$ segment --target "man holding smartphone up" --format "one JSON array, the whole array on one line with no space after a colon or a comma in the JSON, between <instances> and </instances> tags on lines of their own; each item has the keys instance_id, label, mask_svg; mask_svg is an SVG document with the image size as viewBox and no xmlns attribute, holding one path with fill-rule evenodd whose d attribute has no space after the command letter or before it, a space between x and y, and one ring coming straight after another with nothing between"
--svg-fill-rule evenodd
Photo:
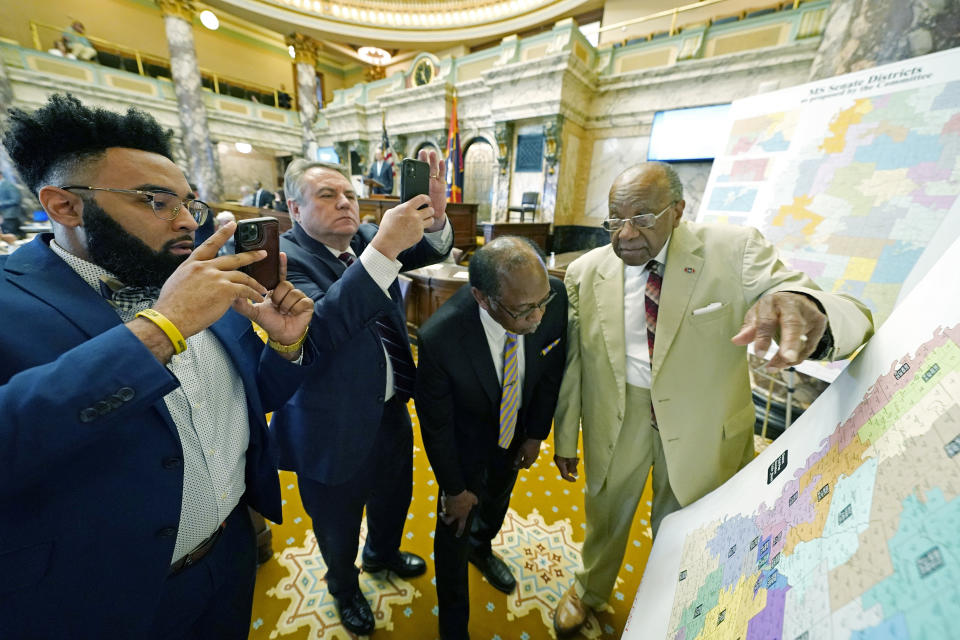
<instances>
[{"instance_id":1,"label":"man holding smartphone up","mask_svg":"<svg viewBox=\"0 0 960 640\"><path fill-rule=\"evenodd\" d=\"M124 115L87 107L71 96L55 95L33 114L13 109L4 143L15 165L51 219L53 229L0 259L0 308L8 325L0 335L0 542L0 635L6 638L145 638L196 637L240 640L248 636L256 567L256 548L247 505L280 522L281 504L274 445L263 414L283 404L303 378L310 360L319 360L304 339L314 303L284 280L282 257L279 283L271 292L237 268L263 259L265 251L216 256L235 226L227 223L203 244L195 245L195 233L211 211L196 199L181 170L173 163L166 130L150 116L132 109ZM269 347L253 332L252 319L270 335Z\"/></svg>"},{"instance_id":2,"label":"man holding smartphone up","mask_svg":"<svg viewBox=\"0 0 960 640\"><path fill-rule=\"evenodd\" d=\"M410 178L427 169L429 189L385 212L379 226L360 223L357 195L344 168L334 164L296 160L287 169L284 184L294 228L281 236L280 247L289 257L290 280L315 301L313 339L323 354L324 366L315 370L291 401L274 416L273 428L281 447L281 468L296 471L303 505L313 521L317 541L328 570L326 580L345 628L360 636L374 631L374 613L360 591L355 561L364 506L367 512L367 536L362 558L365 572L389 570L404 578L423 574L426 568L423 558L398 550L412 494L412 428L406 404L413 394L415 370L407 336L403 301L397 279L399 272L442 261L453 246L453 233L445 214L445 185L436 151L422 151Z\"/></svg>"}]
</instances>

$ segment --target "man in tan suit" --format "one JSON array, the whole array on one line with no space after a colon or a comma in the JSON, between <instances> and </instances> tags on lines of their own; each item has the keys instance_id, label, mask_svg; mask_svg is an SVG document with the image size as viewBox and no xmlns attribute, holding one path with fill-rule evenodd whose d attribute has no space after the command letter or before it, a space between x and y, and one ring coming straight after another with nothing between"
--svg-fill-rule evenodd
<instances>
[{"instance_id":1,"label":"man in tan suit","mask_svg":"<svg viewBox=\"0 0 960 640\"><path fill-rule=\"evenodd\" d=\"M681 222L684 208L680 179L669 165L645 162L618 175L609 193L609 217L603 225L611 234L611 244L591 251L571 264L565 278L569 301L567 365L555 417L555 461L564 480L576 481L578 436L582 422L586 478L584 567L559 603L553 622L559 635L574 633L584 623L588 607L599 607L609 599L623 558L630 528L651 465L654 497L651 520L654 536L664 516L691 503L722 484L753 458L754 415L745 346L753 341L757 353L765 353L775 337L780 347L769 366L778 369L810 359L830 359L851 353L873 334L871 313L852 297L822 292L811 279L782 265L775 249L753 228Z\"/></svg>"}]
</instances>

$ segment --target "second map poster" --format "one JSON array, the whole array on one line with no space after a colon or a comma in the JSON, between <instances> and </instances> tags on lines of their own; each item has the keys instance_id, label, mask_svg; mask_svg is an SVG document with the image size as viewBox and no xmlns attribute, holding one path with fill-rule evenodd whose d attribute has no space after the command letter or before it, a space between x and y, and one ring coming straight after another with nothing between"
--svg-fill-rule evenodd
<instances>
[{"instance_id":1,"label":"second map poster","mask_svg":"<svg viewBox=\"0 0 960 640\"><path fill-rule=\"evenodd\" d=\"M908 290L960 231L960 50L951 50L733 102L731 109L731 129L724 152L715 160L697 219L701 222L725 222L755 226L778 247L787 266L806 272L825 290L852 294L872 308L877 327L889 316L905 285Z\"/></svg>"}]
</instances>

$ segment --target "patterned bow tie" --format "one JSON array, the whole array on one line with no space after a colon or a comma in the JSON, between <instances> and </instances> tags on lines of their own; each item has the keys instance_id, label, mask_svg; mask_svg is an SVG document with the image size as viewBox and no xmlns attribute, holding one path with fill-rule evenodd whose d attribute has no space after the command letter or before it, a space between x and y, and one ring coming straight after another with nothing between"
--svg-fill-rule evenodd
<instances>
[{"instance_id":1,"label":"patterned bow tie","mask_svg":"<svg viewBox=\"0 0 960 640\"><path fill-rule=\"evenodd\" d=\"M100 276L100 293L122 316L134 314L153 305L159 296L160 287L138 287L126 286L115 278L107 276Z\"/></svg>"}]
</instances>

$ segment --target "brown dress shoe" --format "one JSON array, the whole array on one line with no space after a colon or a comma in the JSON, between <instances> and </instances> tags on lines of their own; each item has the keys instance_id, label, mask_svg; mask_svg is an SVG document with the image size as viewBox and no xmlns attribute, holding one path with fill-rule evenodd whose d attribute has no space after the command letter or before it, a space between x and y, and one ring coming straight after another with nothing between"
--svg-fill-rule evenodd
<instances>
[{"instance_id":1,"label":"brown dress shoe","mask_svg":"<svg viewBox=\"0 0 960 640\"><path fill-rule=\"evenodd\" d=\"M553 625L558 636L566 636L574 634L582 627L586 620L588 610L576 593L575 585L571 585L561 598L554 613Z\"/></svg>"}]
</instances>

